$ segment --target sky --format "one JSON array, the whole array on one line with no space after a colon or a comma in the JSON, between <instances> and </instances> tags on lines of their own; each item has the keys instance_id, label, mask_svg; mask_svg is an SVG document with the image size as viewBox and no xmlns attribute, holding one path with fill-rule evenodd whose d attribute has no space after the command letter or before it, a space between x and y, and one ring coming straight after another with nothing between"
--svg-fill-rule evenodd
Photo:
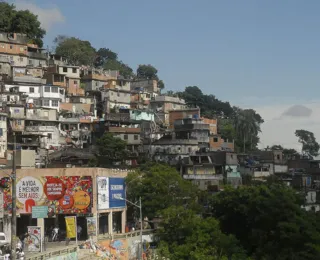
<instances>
[{"instance_id":1,"label":"sky","mask_svg":"<svg viewBox=\"0 0 320 260\"><path fill-rule=\"evenodd\" d=\"M288 148L301 149L294 134L295 129L302 129L313 131L320 142L320 87L320 15L320 1L316 0L303 1L299 0L227 0L160 0L113 0L17 0L8 2L15 3L18 9L28 9L37 14L43 26L47 31L44 43L51 48L54 37L60 34L77 37L91 42L95 48L106 47L118 53L120 59L135 69L140 64L150 64L156 67L160 78L165 82L166 90L183 90L185 86L196 85L206 94L213 94L220 99L243 108L254 108L265 120L262 129L260 148L276 144L280 144Z\"/></svg>"}]
</instances>

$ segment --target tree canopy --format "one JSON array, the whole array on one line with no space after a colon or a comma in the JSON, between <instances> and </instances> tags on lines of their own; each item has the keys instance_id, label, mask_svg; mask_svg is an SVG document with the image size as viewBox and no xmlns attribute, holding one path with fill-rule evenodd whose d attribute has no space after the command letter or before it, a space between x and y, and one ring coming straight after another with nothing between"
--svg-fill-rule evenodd
<instances>
[{"instance_id":1,"label":"tree canopy","mask_svg":"<svg viewBox=\"0 0 320 260\"><path fill-rule=\"evenodd\" d=\"M162 210L174 205L177 206L187 206L191 208L194 206L196 199L196 195L197 189L188 181L183 179L175 169L165 164L152 164L147 166L146 166L129 175L126 180L127 186L127 195L129 200L136 201L141 196L143 207L143 215L148 217L150 219L160 215Z\"/></svg>"},{"instance_id":2,"label":"tree canopy","mask_svg":"<svg viewBox=\"0 0 320 260\"><path fill-rule=\"evenodd\" d=\"M302 145L302 152L310 156L315 156L319 155L319 151L320 147L313 133L309 131L305 130L297 130L296 129L295 134L299 139L299 141Z\"/></svg>"},{"instance_id":3,"label":"tree canopy","mask_svg":"<svg viewBox=\"0 0 320 260\"><path fill-rule=\"evenodd\" d=\"M165 88L164 82L158 78L158 70L153 66L149 64L150 65L146 65L142 64L144 65L139 65L137 69L136 74L137 79L158 80L158 88L161 90Z\"/></svg>"},{"instance_id":4,"label":"tree canopy","mask_svg":"<svg viewBox=\"0 0 320 260\"><path fill-rule=\"evenodd\" d=\"M28 10L23 10L17 11L14 5L11 5L5 2L0 2L0 27L2 31L8 32L12 32L26 34L30 40L30 42L34 43L41 47L43 46L43 38L47 32L42 28L41 29L41 24L38 19L38 16L32 13Z\"/></svg>"},{"instance_id":5,"label":"tree canopy","mask_svg":"<svg viewBox=\"0 0 320 260\"><path fill-rule=\"evenodd\" d=\"M56 45L55 51L57 55L60 55L66 57L69 63L70 64L76 66L84 65L88 65L92 66L94 64L96 57L96 52L94 47L92 47L90 42L79 39L77 38L60 35L55 38L54 42Z\"/></svg>"},{"instance_id":6,"label":"tree canopy","mask_svg":"<svg viewBox=\"0 0 320 260\"><path fill-rule=\"evenodd\" d=\"M117 137L113 136L112 132L111 134L106 132L102 137L97 140L98 151L96 161L92 162L91 163L92 166L107 167L113 166L115 163L119 164L123 164L128 155L128 151L126 149L127 143L121 139Z\"/></svg>"},{"instance_id":7,"label":"tree canopy","mask_svg":"<svg viewBox=\"0 0 320 260\"><path fill-rule=\"evenodd\" d=\"M160 240L158 251L162 257L166 257L172 260L200 260L204 259L211 260L230 260L243 260L248 259L245 253L233 235L224 235L220 229L219 222L213 218L209 218L203 219L193 211L180 206L172 206L162 211L162 220L156 235Z\"/></svg>"},{"instance_id":8,"label":"tree canopy","mask_svg":"<svg viewBox=\"0 0 320 260\"><path fill-rule=\"evenodd\" d=\"M255 259L275 260L296 259L303 260L320 259L320 232L315 213L309 213L301 208L302 198L290 188L278 184L274 184L269 186L262 185L246 187L242 187L237 189L227 189L223 192L213 197L211 203L212 215L220 221L222 231L228 234L234 234L246 251Z\"/></svg>"}]
</instances>

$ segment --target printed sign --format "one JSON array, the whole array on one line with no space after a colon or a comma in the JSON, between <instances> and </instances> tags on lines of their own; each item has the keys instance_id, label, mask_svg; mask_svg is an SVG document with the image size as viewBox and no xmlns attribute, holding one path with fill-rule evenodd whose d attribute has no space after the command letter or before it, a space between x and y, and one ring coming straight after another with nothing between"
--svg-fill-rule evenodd
<instances>
[{"instance_id":1,"label":"printed sign","mask_svg":"<svg viewBox=\"0 0 320 260\"><path fill-rule=\"evenodd\" d=\"M33 206L32 209L32 218L50 218L55 217L55 206L53 205L49 205L51 206Z\"/></svg>"},{"instance_id":2,"label":"printed sign","mask_svg":"<svg viewBox=\"0 0 320 260\"><path fill-rule=\"evenodd\" d=\"M125 198L126 198L125 193L125 182L124 178L109 178L109 204L110 208L122 208L126 206L126 203Z\"/></svg>"},{"instance_id":3,"label":"printed sign","mask_svg":"<svg viewBox=\"0 0 320 260\"><path fill-rule=\"evenodd\" d=\"M97 226L96 228L97 224L96 219L95 217L87 217L87 230L88 236L95 236L97 235L96 231L97 233Z\"/></svg>"},{"instance_id":4,"label":"printed sign","mask_svg":"<svg viewBox=\"0 0 320 260\"><path fill-rule=\"evenodd\" d=\"M28 226L28 235L29 235L26 239L26 245L27 251L34 252L41 252L41 227L35 226Z\"/></svg>"},{"instance_id":5,"label":"printed sign","mask_svg":"<svg viewBox=\"0 0 320 260\"><path fill-rule=\"evenodd\" d=\"M17 199L23 206L24 204L24 210L27 214L32 212L32 207L37 205L35 203L42 199L43 193L43 189L42 184L37 178L31 177L25 177L21 179L20 179L17 184Z\"/></svg>"},{"instance_id":6,"label":"printed sign","mask_svg":"<svg viewBox=\"0 0 320 260\"><path fill-rule=\"evenodd\" d=\"M58 200L62 197L63 197L65 190L65 186L62 180L58 178L54 178L54 179L48 179L44 186L44 191L46 195L49 200Z\"/></svg>"},{"instance_id":7,"label":"printed sign","mask_svg":"<svg viewBox=\"0 0 320 260\"><path fill-rule=\"evenodd\" d=\"M4 195L1 191L0 193L0 218L3 218L4 216Z\"/></svg>"},{"instance_id":8,"label":"printed sign","mask_svg":"<svg viewBox=\"0 0 320 260\"><path fill-rule=\"evenodd\" d=\"M17 214L32 213L32 207L39 206L49 206L48 211L53 209L49 209L52 204L56 214L90 214L92 209L92 177L88 176L62 176L58 177L54 176L32 177L28 176L22 178L17 181ZM10 214L12 210L11 205L12 200L11 195L11 187L9 186L9 188L4 190L5 197L4 210ZM12 185L9 181L8 185Z\"/></svg>"},{"instance_id":9,"label":"printed sign","mask_svg":"<svg viewBox=\"0 0 320 260\"><path fill-rule=\"evenodd\" d=\"M97 177L97 181L98 199L98 209L100 210L105 209L109 209L109 178L107 177Z\"/></svg>"},{"instance_id":10,"label":"printed sign","mask_svg":"<svg viewBox=\"0 0 320 260\"><path fill-rule=\"evenodd\" d=\"M76 238L76 217L72 216L70 217L65 217L66 224L66 228L67 238Z\"/></svg>"}]
</instances>

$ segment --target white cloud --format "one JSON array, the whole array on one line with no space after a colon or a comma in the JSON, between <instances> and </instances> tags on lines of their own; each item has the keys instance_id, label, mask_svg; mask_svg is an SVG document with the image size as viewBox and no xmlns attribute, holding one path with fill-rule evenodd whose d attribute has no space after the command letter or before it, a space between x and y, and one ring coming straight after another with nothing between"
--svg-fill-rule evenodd
<instances>
[{"instance_id":1,"label":"white cloud","mask_svg":"<svg viewBox=\"0 0 320 260\"><path fill-rule=\"evenodd\" d=\"M293 148L301 151L301 146L298 142L298 140L294 133L298 129L302 129L310 131L314 133L318 141L320 141L320 101L315 100L311 101L307 102L299 103L297 101L293 101L292 103L268 105L262 106L253 106L254 109L261 115L265 122L261 127L262 133L260 136L261 141L260 146L262 148L276 144L279 144L287 148ZM307 116L293 117L295 116L284 116L283 113L289 109L296 105L303 106L312 110L311 114Z\"/></svg>"},{"instance_id":2,"label":"white cloud","mask_svg":"<svg viewBox=\"0 0 320 260\"><path fill-rule=\"evenodd\" d=\"M57 7L54 7L42 8L33 3L25 1L20 0L15 2L15 3L17 10L24 10L28 9L29 10L33 13L37 15L42 27L46 30L50 30L50 28L56 24L65 22L65 18L61 12Z\"/></svg>"}]
</instances>

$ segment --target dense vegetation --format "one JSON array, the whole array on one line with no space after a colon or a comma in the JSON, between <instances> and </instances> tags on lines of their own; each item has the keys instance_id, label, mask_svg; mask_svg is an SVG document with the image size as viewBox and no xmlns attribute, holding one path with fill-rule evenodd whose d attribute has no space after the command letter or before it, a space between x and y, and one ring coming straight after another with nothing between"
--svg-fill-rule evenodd
<instances>
[{"instance_id":1,"label":"dense vegetation","mask_svg":"<svg viewBox=\"0 0 320 260\"><path fill-rule=\"evenodd\" d=\"M37 16L32 13L28 10L23 10L17 11L14 5L11 5L5 2L0 1L0 31L7 32L12 32L25 34L30 38L30 43L34 43L41 47L44 45L42 40L46 33L46 31L42 28Z\"/></svg>"},{"instance_id":2,"label":"dense vegetation","mask_svg":"<svg viewBox=\"0 0 320 260\"><path fill-rule=\"evenodd\" d=\"M304 198L292 189L272 181L266 184L258 184L235 189L228 187L222 192L214 195L209 195L198 190L187 181L181 178L174 168L160 164L152 164L143 167L135 173L127 177L128 199L135 202L141 196L143 208L143 216L147 216L150 222L156 217L161 218L160 227L157 231L157 235L160 239L158 250L160 254L173 260L231 259L238 260L245 259L268 260L305 260L320 259L320 233L319 216L313 212L307 212L301 208ZM206 207L201 207L201 201L206 201Z\"/></svg>"}]
</instances>

